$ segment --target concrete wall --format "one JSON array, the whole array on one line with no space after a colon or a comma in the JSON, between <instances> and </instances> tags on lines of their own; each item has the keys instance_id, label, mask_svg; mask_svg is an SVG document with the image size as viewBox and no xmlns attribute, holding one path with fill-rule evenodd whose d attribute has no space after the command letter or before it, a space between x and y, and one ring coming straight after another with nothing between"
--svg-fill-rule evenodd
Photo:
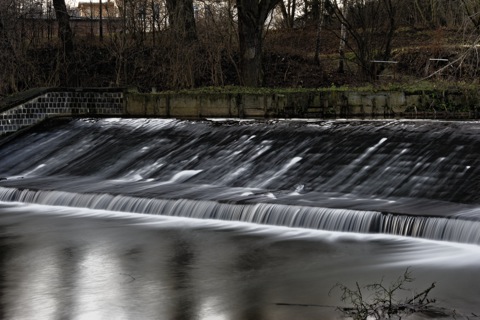
<instances>
[{"instance_id":1,"label":"concrete wall","mask_svg":"<svg viewBox=\"0 0 480 320\"><path fill-rule=\"evenodd\" d=\"M101 115L110 116L120 116L124 114L124 110L123 91L119 90L114 91L92 90L77 90L55 91L47 92L28 101L4 111L0 113L0 135L7 133L14 132L24 127L38 123L46 118L60 116L97 116Z\"/></svg>"},{"instance_id":2,"label":"concrete wall","mask_svg":"<svg viewBox=\"0 0 480 320\"><path fill-rule=\"evenodd\" d=\"M165 117L188 118L223 117L244 117L245 115L240 112L236 95L219 93L195 94L167 94L163 93L153 94L145 94L133 92L129 92L125 94L125 116L148 116ZM262 111L259 116L263 115Z\"/></svg>"},{"instance_id":3,"label":"concrete wall","mask_svg":"<svg viewBox=\"0 0 480 320\"><path fill-rule=\"evenodd\" d=\"M0 135L16 131L24 127L38 123L46 118L60 116L115 116L138 117L167 117L196 119L201 118L331 118L339 117L348 118L461 118L476 119L480 117L480 96L476 89L468 92L452 91L420 91L416 92L386 91L382 92L330 90L276 91L261 93L237 92L203 92L173 93L169 92L153 93L141 93L109 88L97 88L95 89L47 89L11 106L0 109Z\"/></svg>"},{"instance_id":4,"label":"concrete wall","mask_svg":"<svg viewBox=\"0 0 480 320\"><path fill-rule=\"evenodd\" d=\"M398 91L373 92L357 91L313 91L274 93L157 93L147 94L132 92L126 93L126 104L125 115L130 116L145 116L191 118L222 117L261 118L322 118L345 117L380 118L409 117L427 117L439 116L442 112L444 117L454 116L472 118L477 117L477 109L478 99L469 99L467 95L457 92L444 93L434 92L416 92L410 93Z\"/></svg>"}]
</instances>

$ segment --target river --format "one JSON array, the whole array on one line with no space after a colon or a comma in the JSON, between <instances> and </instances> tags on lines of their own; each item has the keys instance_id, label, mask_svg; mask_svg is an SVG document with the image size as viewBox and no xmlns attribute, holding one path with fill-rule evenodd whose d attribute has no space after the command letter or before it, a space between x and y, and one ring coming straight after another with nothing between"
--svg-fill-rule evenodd
<instances>
[{"instance_id":1,"label":"river","mask_svg":"<svg viewBox=\"0 0 480 320\"><path fill-rule=\"evenodd\" d=\"M474 319L480 312L480 289L478 275L480 269L479 222L480 124L476 122L393 121L266 122L210 121L197 122L155 119L79 119L50 128L29 131L0 146L0 250L0 312L3 319L340 319L340 291L332 289L338 282L350 286L382 282L387 285L407 271L415 278L401 296L413 295L436 282L430 296L437 299L436 306Z\"/></svg>"}]
</instances>

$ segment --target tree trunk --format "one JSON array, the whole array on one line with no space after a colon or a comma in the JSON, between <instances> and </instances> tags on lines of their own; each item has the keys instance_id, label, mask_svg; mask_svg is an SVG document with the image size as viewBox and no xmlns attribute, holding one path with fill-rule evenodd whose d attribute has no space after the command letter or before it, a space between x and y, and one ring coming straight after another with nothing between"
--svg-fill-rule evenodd
<instances>
[{"instance_id":1,"label":"tree trunk","mask_svg":"<svg viewBox=\"0 0 480 320\"><path fill-rule=\"evenodd\" d=\"M387 14L388 26L388 31L386 34L386 38L385 42L386 42L383 59L384 60L386 61L390 59L392 50L392 43L396 27L395 19L396 13L396 9L394 5L391 0L384 0L386 10Z\"/></svg>"},{"instance_id":2,"label":"tree trunk","mask_svg":"<svg viewBox=\"0 0 480 320\"><path fill-rule=\"evenodd\" d=\"M15 64L17 60L16 58L14 49L11 43L3 24L2 20L0 20L0 89L2 93L5 92L9 93L18 91L16 80L15 72L16 68Z\"/></svg>"},{"instance_id":3,"label":"tree trunk","mask_svg":"<svg viewBox=\"0 0 480 320\"><path fill-rule=\"evenodd\" d=\"M262 49L264 24L269 14L281 0L261 0L259 3L258 0L237 0L238 20L238 26L240 53L240 81L243 86L257 87L263 84Z\"/></svg>"},{"instance_id":4,"label":"tree trunk","mask_svg":"<svg viewBox=\"0 0 480 320\"><path fill-rule=\"evenodd\" d=\"M315 0L313 5L313 9L312 11L314 20L316 24L317 30L316 29L315 49L314 62L318 65L320 65L320 57L321 37L321 33L323 26L323 21L324 1L326 0Z\"/></svg>"},{"instance_id":5,"label":"tree trunk","mask_svg":"<svg viewBox=\"0 0 480 320\"><path fill-rule=\"evenodd\" d=\"M73 78L69 71L73 53L74 49L73 40L73 34L69 22L70 18L65 4L65 0L53 0L53 5L55 10L56 18L58 25L58 34L61 41L62 47L60 51L59 61L60 75L60 86L68 86L72 85L73 81L72 80Z\"/></svg>"},{"instance_id":6,"label":"tree trunk","mask_svg":"<svg viewBox=\"0 0 480 320\"><path fill-rule=\"evenodd\" d=\"M296 7L296 0L292 0L291 6L290 17L290 21L289 23L292 29L295 25L295 21Z\"/></svg>"},{"instance_id":7,"label":"tree trunk","mask_svg":"<svg viewBox=\"0 0 480 320\"><path fill-rule=\"evenodd\" d=\"M282 16L283 24L285 28L291 28L291 26L289 24L290 21L286 6L285 5L285 4L283 1L283 0L279 2L280 9Z\"/></svg>"},{"instance_id":8,"label":"tree trunk","mask_svg":"<svg viewBox=\"0 0 480 320\"><path fill-rule=\"evenodd\" d=\"M9 40L7 35L7 31L5 30L4 25L1 19L0 20L0 50L1 50L3 54L4 52L8 55L12 53L13 49L11 44Z\"/></svg>"},{"instance_id":9,"label":"tree trunk","mask_svg":"<svg viewBox=\"0 0 480 320\"><path fill-rule=\"evenodd\" d=\"M193 0L167 0L166 3L170 25L173 30L175 36L187 42L197 40L197 33L195 19L194 15Z\"/></svg>"},{"instance_id":10,"label":"tree trunk","mask_svg":"<svg viewBox=\"0 0 480 320\"><path fill-rule=\"evenodd\" d=\"M320 15L321 13L323 18L323 9L320 8L323 8L323 1L325 0L313 0L312 3L312 8L311 12L312 16L312 20L316 23L318 22L320 18ZM305 17L307 14L307 10L305 13Z\"/></svg>"},{"instance_id":11,"label":"tree trunk","mask_svg":"<svg viewBox=\"0 0 480 320\"><path fill-rule=\"evenodd\" d=\"M345 48L346 46L347 28L345 20L346 21L348 21L348 0L343 0L342 3L342 14L343 18L345 21L341 21L340 41L339 50L339 61L338 72L340 73L344 73Z\"/></svg>"}]
</instances>

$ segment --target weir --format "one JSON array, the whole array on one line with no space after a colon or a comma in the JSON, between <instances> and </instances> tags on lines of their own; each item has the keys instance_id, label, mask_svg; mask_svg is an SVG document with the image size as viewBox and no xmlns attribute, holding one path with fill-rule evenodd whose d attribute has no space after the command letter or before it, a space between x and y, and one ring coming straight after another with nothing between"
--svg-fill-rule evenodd
<instances>
[{"instance_id":1,"label":"weir","mask_svg":"<svg viewBox=\"0 0 480 320\"><path fill-rule=\"evenodd\" d=\"M30 131L2 146L0 152L0 201L62 206L207 219L213 219L357 233L382 233L468 243L480 244L480 199L478 195L480 176L480 122L400 121L324 121L318 122L188 121L153 119L77 119L49 129Z\"/></svg>"},{"instance_id":2,"label":"weir","mask_svg":"<svg viewBox=\"0 0 480 320\"><path fill-rule=\"evenodd\" d=\"M347 232L370 233L382 233L431 239L467 243L480 244L480 221L438 217L408 216L363 210L341 209L264 203L252 204L240 204L220 203L213 201L179 199L175 200L142 198L104 194L77 194L55 191L37 191L0 188L0 201L30 203L46 205L73 207L146 214L154 214L201 219L214 219L228 221L234 221L300 228Z\"/></svg>"}]
</instances>

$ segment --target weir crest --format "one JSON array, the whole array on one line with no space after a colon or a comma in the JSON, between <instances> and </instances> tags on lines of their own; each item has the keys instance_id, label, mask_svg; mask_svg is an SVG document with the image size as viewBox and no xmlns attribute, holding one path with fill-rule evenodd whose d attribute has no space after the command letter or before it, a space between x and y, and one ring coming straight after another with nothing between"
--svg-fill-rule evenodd
<instances>
[{"instance_id":1,"label":"weir crest","mask_svg":"<svg viewBox=\"0 0 480 320\"><path fill-rule=\"evenodd\" d=\"M363 233L383 233L439 240L480 244L480 199L478 192L480 177L480 122L402 121L323 121L311 123L289 121L235 122L188 121L153 119L78 119L47 129L33 129L0 147L0 201L62 206L207 219L216 219L292 227Z\"/></svg>"}]
</instances>

